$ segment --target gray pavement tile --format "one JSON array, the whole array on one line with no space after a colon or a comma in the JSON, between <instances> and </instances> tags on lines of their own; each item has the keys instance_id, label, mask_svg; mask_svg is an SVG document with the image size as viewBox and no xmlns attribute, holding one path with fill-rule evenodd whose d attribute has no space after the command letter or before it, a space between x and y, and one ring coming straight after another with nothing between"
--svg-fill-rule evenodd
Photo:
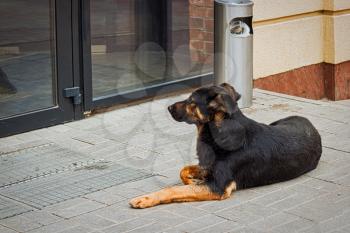
<instances>
[{"instance_id":1,"label":"gray pavement tile","mask_svg":"<svg viewBox=\"0 0 350 233\"><path fill-rule=\"evenodd\" d=\"M163 209L166 210L167 210L177 215L187 218L192 218L190 219L196 218L207 215L209 212L192 206L187 203L172 203L174 204L164 205L163 204Z\"/></svg>"},{"instance_id":2,"label":"gray pavement tile","mask_svg":"<svg viewBox=\"0 0 350 233\"><path fill-rule=\"evenodd\" d=\"M184 222L178 225L170 227L170 228L165 230L165 232L194 232L204 228L207 228L212 226L226 221L226 219L217 216L213 214L207 214L207 215L196 218L197 217L192 218L188 218L187 221Z\"/></svg>"},{"instance_id":3,"label":"gray pavement tile","mask_svg":"<svg viewBox=\"0 0 350 233\"><path fill-rule=\"evenodd\" d=\"M108 193L115 194L117 195L125 198L128 199L141 195L145 194L143 191L138 189L134 187L134 182L130 182L128 183L127 183L115 186L109 187L111 188L103 189Z\"/></svg>"},{"instance_id":4,"label":"gray pavement tile","mask_svg":"<svg viewBox=\"0 0 350 233\"><path fill-rule=\"evenodd\" d=\"M31 211L35 209L35 208L32 207L15 201L11 199L1 196L0 197L0 219L3 219L14 216Z\"/></svg>"},{"instance_id":5,"label":"gray pavement tile","mask_svg":"<svg viewBox=\"0 0 350 233\"><path fill-rule=\"evenodd\" d=\"M23 217L20 215L18 216L16 216L9 218L1 220L0 219L0 224L7 227L15 230L19 232L23 232L32 230L40 227L43 226L43 225L38 222L33 220L29 218Z\"/></svg>"},{"instance_id":6,"label":"gray pavement tile","mask_svg":"<svg viewBox=\"0 0 350 233\"><path fill-rule=\"evenodd\" d=\"M83 214L76 217L71 218L70 220L73 222L77 222L79 225L87 227L91 229L99 230L105 228L109 227L116 224L117 222L109 220L97 215L94 213L86 213L88 214Z\"/></svg>"},{"instance_id":7,"label":"gray pavement tile","mask_svg":"<svg viewBox=\"0 0 350 233\"><path fill-rule=\"evenodd\" d=\"M349 232L350 228L350 211L346 211L348 212L337 214L339 213L335 213L335 215L331 218L323 222L321 222L317 224L320 229L322 229L322 232L326 232L341 231L345 229L347 229L347 232ZM312 227L311 227L307 229L312 229Z\"/></svg>"},{"instance_id":8,"label":"gray pavement tile","mask_svg":"<svg viewBox=\"0 0 350 233\"><path fill-rule=\"evenodd\" d=\"M268 194L266 194L251 201L251 203L253 203L258 204L264 206L270 206L276 203L277 202L283 201L283 200L288 198L294 195L296 195L295 193L285 189L280 189L282 190L277 190L272 192Z\"/></svg>"},{"instance_id":9,"label":"gray pavement tile","mask_svg":"<svg viewBox=\"0 0 350 233\"><path fill-rule=\"evenodd\" d=\"M310 220L305 219L297 217L297 219L292 221L286 222L277 226L273 226L273 228L268 230L268 232L277 233L294 233L299 232L306 229L311 229L309 228L315 227L316 223Z\"/></svg>"},{"instance_id":10,"label":"gray pavement tile","mask_svg":"<svg viewBox=\"0 0 350 233\"><path fill-rule=\"evenodd\" d=\"M1 226L0 224L0 232L3 233L17 233L17 231L15 231L12 229L8 228L4 226Z\"/></svg>"},{"instance_id":11,"label":"gray pavement tile","mask_svg":"<svg viewBox=\"0 0 350 233\"><path fill-rule=\"evenodd\" d=\"M102 230L102 231L106 233L125 232L133 230L133 229L138 228L152 224L154 221L144 218L134 218L130 220L125 222L123 222L118 224L107 228ZM146 232L145 230L144 232Z\"/></svg>"},{"instance_id":12,"label":"gray pavement tile","mask_svg":"<svg viewBox=\"0 0 350 233\"><path fill-rule=\"evenodd\" d=\"M155 222L160 222L170 226L175 226L180 224L186 221L188 221L188 218L178 215L166 210L158 210L147 213L146 213L143 215L142 216Z\"/></svg>"},{"instance_id":13,"label":"gray pavement tile","mask_svg":"<svg viewBox=\"0 0 350 233\"><path fill-rule=\"evenodd\" d=\"M123 207L117 205L113 205L95 211L91 213L96 214L96 215L111 221L119 223L138 217L139 213L140 215L142 211L133 210L127 206L123 206Z\"/></svg>"},{"instance_id":14,"label":"gray pavement tile","mask_svg":"<svg viewBox=\"0 0 350 233\"><path fill-rule=\"evenodd\" d=\"M99 209L106 206L106 205L97 202L82 198L77 198L75 199L69 200L46 208L47 211L54 214L64 218L69 218L89 212L90 212L94 210Z\"/></svg>"},{"instance_id":15,"label":"gray pavement tile","mask_svg":"<svg viewBox=\"0 0 350 233\"><path fill-rule=\"evenodd\" d=\"M39 228L32 230L31 230L27 232L34 233L57 233L67 229L77 227L79 226L79 222L70 220L64 220L52 224L46 225L48 226L43 226Z\"/></svg>"},{"instance_id":16,"label":"gray pavement tile","mask_svg":"<svg viewBox=\"0 0 350 233\"><path fill-rule=\"evenodd\" d=\"M152 223L148 225L142 226L144 227L137 228L128 232L133 233L137 233L137 232L141 233L148 232L152 232L156 233L157 232L161 232L168 228L170 226L160 222L155 222L157 223Z\"/></svg>"},{"instance_id":17,"label":"gray pavement tile","mask_svg":"<svg viewBox=\"0 0 350 233\"><path fill-rule=\"evenodd\" d=\"M249 201L264 195L265 194L255 192L254 189L248 189L246 190L240 190L233 193L230 198L220 201L214 201L198 202L198 208L205 210L209 212L215 212L219 211L236 206L241 205L239 204L245 203Z\"/></svg>"},{"instance_id":18,"label":"gray pavement tile","mask_svg":"<svg viewBox=\"0 0 350 233\"><path fill-rule=\"evenodd\" d=\"M44 226L47 225L63 220L63 218L57 216L52 214L47 211L43 210L37 210L29 212L20 215L19 217L25 218L38 223Z\"/></svg>"},{"instance_id":19,"label":"gray pavement tile","mask_svg":"<svg viewBox=\"0 0 350 233\"><path fill-rule=\"evenodd\" d=\"M337 192L317 197L307 202L290 209L285 212L287 212L301 217L307 219L317 222L325 221L349 211L350 211L350 197L347 190L343 195L339 190Z\"/></svg>"},{"instance_id":20,"label":"gray pavement tile","mask_svg":"<svg viewBox=\"0 0 350 233\"><path fill-rule=\"evenodd\" d=\"M244 204L216 212L216 215L233 221L242 224L250 224L259 220L263 219L274 214L279 211L270 207L261 206L256 204L248 203L244 203Z\"/></svg>"},{"instance_id":21,"label":"gray pavement tile","mask_svg":"<svg viewBox=\"0 0 350 233\"><path fill-rule=\"evenodd\" d=\"M296 216L291 214L289 214L282 212L277 212L276 214L266 217L251 224L248 224L249 227L257 229L263 229L267 231L271 231L275 229L275 228L279 228L283 226L284 225L288 224L297 220L302 219L302 218Z\"/></svg>"},{"instance_id":22,"label":"gray pavement tile","mask_svg":"<svg viewBox=\"0 0 350 233\"><path fill-rule=\"evenodd\" d=\"M227 232L238 233L271 233L268 231L263 230L265 229L257 229L244 226L236 229L233 230L235 231L229 231ZM290 231L286 232L284 233L290 233L288 232Z\"/></svg>"},{"instance_id":23,"label":"gray pavement tile","mask_svg":"<svg viewBox=\"0 0 350 233\"><path fill-rule=\"evenodd\" d=\"M125 201L126 199L126 198L116 194L115 192L108 191L104 190L100 190L100 191L89 194L84 196L85 198L108 205L110 205L114 204L118 202Z\"/></svg>"},{"instance_id":24,"label":"gray pavement tile","mask_svg":"<svg viewBox=\"0 0 350 233\"><path fill-rule=\"evenodd\" d=\"M231 232L235 232L235 228L236 229L240 227L240 224L236 222L232 221L229 221L225 220L225 221L218 223L215 225L210 226L206 228L201 229L194 232L208 233L212 233L213 232L218 233Z\"/></svg>"},{"instance_id":25,"label":"gray pavement tile","mask_svg":"<svg viewBox=\"0 0 350 233\"><path fill-rule=\"evenodd\" d=\"M73 227L66 229L62 231L57 232L59 233L89 233L93 231L93 230L84 226L77 226Z\"/></svg>"}]
</instances>

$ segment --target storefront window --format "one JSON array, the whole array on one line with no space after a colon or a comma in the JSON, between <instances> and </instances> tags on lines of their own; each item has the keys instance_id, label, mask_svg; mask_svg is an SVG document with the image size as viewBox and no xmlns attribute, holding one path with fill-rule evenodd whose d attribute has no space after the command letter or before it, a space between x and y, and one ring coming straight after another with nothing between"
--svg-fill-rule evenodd
<instances>
[{"instance_id":1,"label":"storefront window","mask_svg":"<svg viewBox=\"0 0 350 233\"><path fill-rule=\"evenodd\" d=\"M56 105L55 71L54 20L54 2L49 0L1 0L0 3L0 118L2 118L51 107Z\"/></svg>"},{"instance_id":2,"label":"storefront window","mask_svg":"<svg viewBox=\"0 0 350 233\"><path fill-rule=\"evenodd\" d=\"M195 76L204 75L212 72L213 36L213 10L212 3L193 4L188 0L91 0L91 38L92 68L93 98L101 97L125 92L155 84L163 83Z\"/></svg>"}]
</instances>

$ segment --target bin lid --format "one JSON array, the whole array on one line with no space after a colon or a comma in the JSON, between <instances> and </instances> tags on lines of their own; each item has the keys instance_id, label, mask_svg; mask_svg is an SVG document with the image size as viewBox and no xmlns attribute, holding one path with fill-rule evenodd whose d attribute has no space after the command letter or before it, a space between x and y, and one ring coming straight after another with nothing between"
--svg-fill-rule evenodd
<instances>
[{"instance_id":1,"label":"bin lid","mask_svg":"<svg viewBox=\"0 0 350 233\"><path fill-rule=\"evenodd\" d=\"M254 4L252 1L248 0L216 0L214 1L220 4L226 5L239 6L250 6Z\"/></svg>"}]
</instances>

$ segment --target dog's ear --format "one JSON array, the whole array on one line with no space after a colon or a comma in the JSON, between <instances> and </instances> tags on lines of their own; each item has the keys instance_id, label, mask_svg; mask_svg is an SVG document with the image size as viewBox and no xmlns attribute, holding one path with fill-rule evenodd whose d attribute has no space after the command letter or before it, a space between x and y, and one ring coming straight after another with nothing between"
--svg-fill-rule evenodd
<instances>
[{"instance_id":1,"label":"dog's ear","mask_svg":"<svg viewBox=\"0 0 350 233\"><path fill-rule=\"evenodd\" d=\"M225 93L218 93L215 98L211 101L209 103L209 108L213 110L214 110L215 113L219 112L223 112L229 114L227 115L232 115L233 113L237 111L237 103L233 100L231 96Z\"/></svg>"},{"instance_id":2,"label":"dog's ear","mask_svg":"<svg viewBox=\"0 0 350 233\"><path fill-rule=\"evenodd\" d=\"M223 83L219 85L221 86L220 87L224 88L229 95L236 101L238 101L241 97L241 95L233 88L235 87L233 87L227 83Z\"/></svg>"}]
</instances>

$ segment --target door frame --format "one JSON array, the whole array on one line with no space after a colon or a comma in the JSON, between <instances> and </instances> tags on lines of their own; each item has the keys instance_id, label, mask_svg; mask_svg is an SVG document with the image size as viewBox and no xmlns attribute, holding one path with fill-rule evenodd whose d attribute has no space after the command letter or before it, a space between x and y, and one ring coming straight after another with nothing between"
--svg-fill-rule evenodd
<instances>
[{"instance_id":1,"label":"door frame","mask_svg":"<svg viewBox=\"0 0 350 233\"><path fill-rule=\"evenodd\" d=\"M54 0L55 40L55 60L56 72L55 77L52 77L56 84L56 97L57 105L48 108L25 113L0 119L0 137L3 137L49 126L82 118L82 112L79 106L75 106L70 98L64 97L64 88L72 87L75 85L80 86L80 80L77 76L76 71L80 67L74 67L73 59L74 57L72 53L73 49L73 39L72 28L73 24L72 17L72 0Z\"/></svg>"}]
</instances>

